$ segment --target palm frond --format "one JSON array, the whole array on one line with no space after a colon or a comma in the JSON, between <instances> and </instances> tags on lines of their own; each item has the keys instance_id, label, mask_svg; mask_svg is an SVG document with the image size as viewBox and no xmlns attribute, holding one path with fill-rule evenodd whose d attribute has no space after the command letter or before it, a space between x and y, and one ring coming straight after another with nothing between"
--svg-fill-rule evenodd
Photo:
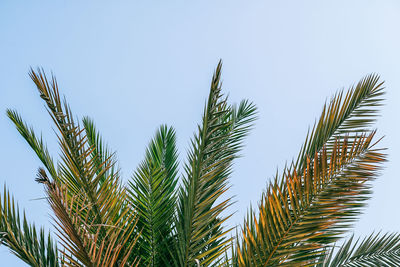
<instances>
[{"instance_id":1,"label":"palm frond","mask_svg":"<svg viewBox=\"0 0 400 267\"><path fill-rule=\"evenodd\" d=\"M175 130L164 125L158 129L155 136L146 149L145 158L138 168L134 175L133 180L128 183L128 189L132 206L137 210L138 216L138 228L141 233L141 236L138 241L139 252L141 259L141 264L148 266L159 266L171 264L169 259L168 246L171 246L173 218L175 210L176 198L175 190L177 182L178 155L177 155Z\"/></svg>"},{"instance_id":2,"label":"palm frond","mask_svg":"<svg viewBox=\"0 0 400 267\"><path fill-rule=\"evenodd\" d=\"M175 266L193 266L197 260L202 266L208 266L224 254L230 243L230 239L225 237L229 230L223 230L222 225L230 215L223 216L221 213L231 204L231 198L217 202L228 188L228 178L231 172L232 161L236 157L242 145L243 138L247 135L252 123L255 119L256 106L244 100L236 110L230 107L221 93L220 77L221 71L221 63L220 61L212 79L210 92L205 108L201 125L198 125L198 132L192 140L187 162L185 166L185 175L179 192L178 213L175 224L177 235Z\"/></svg>"},{"instance_id":3,"label":"palm frond","mask_svg":"<svg viewBox=\"0 0 400 267\"><path fill-rule=\"evenodd\" d=\"M18 131L21 135L27 142L36 154L48 171L53 179L57 179L57 173L53 159L48 150L44 142L42 137L38 138L34 132L33 127L29 127L23 120L16 110L7 109L7 115L15 125Z\"/></svg>"},{"instance_id":4,"label":"palm frond","mask_svg":"<svg viewBox=\"0 0 400 267\"><path fill-rule=\"evenodd\" d=\"M58 137L61 150L61 160L58 164L58 172L52 170L48 154L41 140L37 141L32 130L30 132L17 113L9 113L21 134L35 150L50 173L53 179L52 181L43 175L44 171L40 172L38 181L59 187L59 191L47 190L51 201L57 201L57 205L51 202L54 213L61 212L54 208L66 207L70 204L79 202L79 206L75 208L71 207L65 210L63 219L67 220L67 215L70 221L80 220L86 224L88 233L96 236L97 247L105 246L113 249L124 243L127 237L132 235L131 226L136 224L136 217L133 210L128 206L126 189L120 184L119 173L113 171L115 162L112 156L105 158L99 149L98 140L98 134L89 120L83 121L87 126L88 137L83 129L74 121L71 110L65 99L61 101L57 83L54 77L49 81L42 70L35 71L31 70L30 76L36 85L41 97L47 105L47 109L59 132ZM117 261L122 263L126 253L132 254L132 248L122 248ZM99 256L102 262L111 254L105 250L98 250L105 253ZM62 228L61 224L57 224L62 231L68 228ZM62 191L62 195L53 193ZM128 227L123 231L119 230ZM113 241L114 236L118 237ZM61 199L53 200L57 197Z\"/></svg>"},{"instance_id":5,"label":"palm frond","mask_svg":"<svg viewBox=\"0 0 400 267\"><path fill-rule=\"evenodd\" d=\"M379 107L383 105L383 100L384 91L383 82L379 82L379 76L372 74L362 79L355 87L351 87L345 94L343 89L333 96L328 105L324 105L322 113L318 122L314 124L312 131L308 134L306 139L299 154L295 165L300 173L307 162L307 156L312 156L324 147L330 152L334 144L338 138L346 138L350 146L358 136L371 132L371 127L379 114Z\"/></svg>"},{"instance_id":6,"label":"palm frond","mask_svg":"<svg viewBox=\"0 0 400 267\"><path fill-rule=\"evenodd\" d=\"M330 154L324 149L313 157L308 159L303 173L298 175L296 171L284 173L283 182L279 183L278 177L269 186L262 199L257 217L254 211L250 213L243 230L243 239L238 249L239 266L273 266L277 265L300 266L308 264L325 252L325 245L335 242L351 225L361 211L371 192L369 182L375 178L381 163L386 159L381 150L373 148L372 140L374 132L368 136L362 136L354 140L352 146L348 147L347 139L336 141Z\"/></svg>"},{"instance_id":7,"label":"palm frond","mask_svg":"<svg viewBox=\"0 0 400 267\"><path fill-rule=\"evenodd\" d=\"M329 105L325 105L319 121L308 135L296 161L290 168L286 168L281 178L277 174L274 181L270 183L262 198L257 217L255 211L251 210L244 224L242 241L238 243L238 258L240 266L246 266L259 265L264 266L278 264L297 265L309 263L324 251L324 245L335 241L351 224L369 194L369 186L366 182L371 180L375 177L380 163L385 160L385 155L379 150L372 148L371 140L375 133L369 127L373 123L378 112L377 108L382 104L383 88L376 75L370 75L358 83L356 87L350 88L343 100L343 90L333 97Z\"/></svg>"},{"instance_id":8,"label":"palm frond","mask_svg":"<svg viewBox=\"0 0 400 267\"><path fill-rule=\"evenodd\" d=\"M86 135L87 140L89 147L93 148L92 154L92 158L96 166L97 174L101 174L99 181L99 187L103 183L106 178L112 176L110 177L116 176L118 171L116 168L116 160L114 156L116 154L110 150L105 143L100 133L96 128L93 120L88 117L84 117L82 120ZM107 168L103 162L110 162L111 168Z\"/></svg>"},{"instance_id":9,"label":"palm frond","mask_svg":"<svg viewBox=\"0 0 400 267\"><path fill-rule=\"evenodd\" d=\"M118 217L119 221L115 221L113 225L96 225L90 217L92 207L88 206L84 195L75 195L71 197L66 186L49 180L43 168L39 170L38 175L45 186L49 203L54 212L54 216L55 226L58 232L58 236L62 242L65 250L62 252L66 266L98 266L104 267L117 265L122 266L128 265L133 266L138 263L135 259L129 263L128 261L136 241L130 242L130 238L134 233L136 225L129 224L136 219L128 219L124 216ZM107 239L101 237L103 227L107 229L108 236ZM127 216L134 216L132 213ZM111 227L112 231L108 230Z\"/></svg>"},{"instance_id":10,"label":"palm frond","mask_svg":"<svg viewBox=\"0 0 400 267\"><path fill-rule=\"evenodd\" d=\"M354 236L352 236L338 249L333 248L330 252L324 255L325 261L317 266L321 267L336 267L334 266L351 267L361 266L370 267L381 266L388 267L400 265L400 233L387 233L383 234L377 233L378 234L372 233L372 234L362 240L363 241L358 240L354 241Z\"/></svg>"},{"instance_id":11,"label":"palm frond","mask_svg":"<svg viewBox=\"0 0 400 267\"><path fill-rule=\"evenodd\" d=\"M43 227L37 232L35 225L28 223L24 212L22 221L21 219L18 206L6 188L4 186L3 196L0 195L0 244L9 248L11 252L30 266L39 267L56 267L60 266L60 262L58 258L58 254L56 245L50 235L46 236Z\"/></svg>"}]
</instances>

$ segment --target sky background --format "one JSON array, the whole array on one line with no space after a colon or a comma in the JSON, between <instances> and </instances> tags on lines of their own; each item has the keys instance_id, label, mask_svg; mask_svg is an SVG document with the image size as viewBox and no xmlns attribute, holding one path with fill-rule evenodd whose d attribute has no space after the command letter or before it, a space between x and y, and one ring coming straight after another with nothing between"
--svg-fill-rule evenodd
<instances>
[{"instance_id":1,"label":"sky background","mask_svg":"<svg viewBox=\"0 0 400 267\"><path fill-rule=\"evenodd\" d=\"M49 118L33 84L27 74L30 67L40 66L56 75L61 91L67 98L76 116L88 115L93 118L110 147L116 150L125 182L129 179L144 154L145 147L160 124L172 125L176 128L181 160L185 159L186 151L201 116L213 71L219 59L223 60L223 91L228 94L231 102L238 102L244 98L251 99L259 108L259 117L256 126L247 140L241 158L235 162L229 194L235 195L236 203L230 208L235 214L229 224L234 225L241 223L250 203L256 205L262 191L273 174L298 153L308 128L320 114L323 103L339 89L349 87L369 73L379 73L386 84L386 104L377 125L379 137L385 135L381 145L389 148L389 160L380 178L374 182L374 194L365 213L355 225L355 235L365 235L374 230L400 231L400 214L398 205L400 181L398 169L400 165L399 117L400 111L400 1L262 1L158 1L14 1L1 0L0 5L0 156L0 185L5 183L26 212L29 220L50 229L50 211L45 200L34 200L44 196L43 187L34 181L40 163L5 115L6 108L15 108L38 133L42 132L54 156L58 155L57 141ZM1 266L25 266L4 247L0 247Z\"/></svg>"}]
</instances>

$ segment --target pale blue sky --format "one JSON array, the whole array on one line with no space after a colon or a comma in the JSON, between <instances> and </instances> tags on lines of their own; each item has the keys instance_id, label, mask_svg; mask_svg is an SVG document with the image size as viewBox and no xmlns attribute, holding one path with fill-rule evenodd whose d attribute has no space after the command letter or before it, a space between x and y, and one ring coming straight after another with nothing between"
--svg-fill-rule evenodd
<instances>
[{"instance_id":1,"label":"pale blue sky","mask_svg":"<svg viewBox=\"0 0 400 267\"><path fill-rule=\"evenodd\" d=\"M183 158L202 111L212 73L219 59L223 59L223 89L234 103L246 98L255 102L259 109L259 119L255 129L247 140L243 155L235 164L231 192L237 197L231 211L237 211L231 221L232 225L240 223L250 203L256 204L269 178L297 153L304 139L308 127L320 113L323 102L340 88L349 86L370 72L376 72L386 81L387 101L378 124L378 134L386 136L381 145L389 147L389 160L382 175L374 184L374 194L365 213L356 225L355 234L366 234L374 230L400 231L399 195L400 179L397 168L400 164L399 118L400 110L400 1L395 1L269 1L162 1L4 1L0 1L0 147L1 185L6 183L27 213L28 218L40 225L50 226L50 210L44 200L33 200L44 196L42 187L34 182L39 162L5 115L5 108L16 108L38 132L42 131L54 156L58 153L56 140L49 119L34 87L27 74L30 66L40 66L56 74L62 93L66 95L75 114L92 116L110 146L117 151L124 177L128 179L141 159L146 145L159 124L166 123L176 128L180 153ZM4 248L0 247L1 266L25 266Z\"/></svg>"}]
</instances>

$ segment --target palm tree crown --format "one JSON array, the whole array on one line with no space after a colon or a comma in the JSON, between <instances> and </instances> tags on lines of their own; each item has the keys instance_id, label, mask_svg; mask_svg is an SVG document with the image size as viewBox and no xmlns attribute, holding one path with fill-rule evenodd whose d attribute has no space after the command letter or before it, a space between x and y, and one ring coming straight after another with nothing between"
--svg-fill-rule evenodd
<instances>
[{"instance_id":1,"label":"palm tree crown","mask_svg":"<svg viewBox=\"0 0 400 267\"><path fill-rule=\"evenodd\" d=\"M144 158L127 184L123 183L114 152L109 149L90 118L84 117L81 122L77 121L65 99L60 96L57 81L53 76L49 79L41 69L29 73L56 128L60 151L59 161L55 161L42 138L13 110L7 110L7 115L43 164L38 170L36 181L42 184L53 216L57 239L27 221L25 214L21 217L18 206L5 186L0 198L0 243L30 266L174 266L178 267L213 266L400 266L400 233L374 233L360 241L353 238L337 243L352 226L371 195L371 183L378 175L386 156L383 149L377 147L376 131L373 124L383 102L384 88L377 75L369 75L347 91L339 91L324 107L321 115L307 136L299 155L269 182L256 209L251 208L235 236L231 238L232 228L226 227L230 215L227 211L233 200L227 193L233 162L242 148L244 139L252 128L257 116L256 106L246 99L235 105L230 104L221 91L221 61L215 71L201 121L193 137L183 169L180 175L175 129L165 125L160 126L146 149Z\"/></svg>"}]
</instances>

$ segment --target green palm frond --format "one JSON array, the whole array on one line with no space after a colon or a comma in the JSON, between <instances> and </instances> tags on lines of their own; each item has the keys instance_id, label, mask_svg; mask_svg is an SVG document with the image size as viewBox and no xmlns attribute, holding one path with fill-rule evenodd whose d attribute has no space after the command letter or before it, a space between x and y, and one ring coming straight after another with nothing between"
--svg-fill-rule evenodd
<instances>
[{"instance_id":1,"label":"green palm frond","mask_svg":"<svg viewBox=\"0 0 400 267\"><path fill-rule=\"evenodd\" d=\"M344 230L348 229L370 192L368 182L376 176L379 165L385 159L385 155L379 150L372 148L371 140L375 133L369 128L378 112L376 108L381 105L383 92L382 83L378 83L378 76L370 75L359 83L356 87L349 90L342 102L343 91L339 92L324 109L318 122L308 136L295 164L285 170L281 179L276 175L275 182L271 182L262 198L257 217L255 212L251 210L245 222L242 241L238 243L238 258L240 266L251 266L255 265L266 266L277 264L297 265L306 264L310 262L324 251L324 245L335 241Z\"/></svg>"},{"instance_id":2,"label":"green palm frond","mask_svg":"<svg viewBox=\"0 0 400 267\"><path fill-rule=\"evenodd\" d=\"M168 247L171 246L173 218L175 210L176 198L175 190L177 182L177 171L178 165L175 130L164 125L158 129L155 136L146 149L145 158L138 168L134 175L133 180L129 182L128 189L132 206L137 210L138 216L138 229L142 233L138 241L139 252L141 259L141 265L146 266L159 266L171 264L169 258Z\"/></svg>"},{"instance_id":3,"label":"green palm frond","mask_svg":"<svg viewBox=\"0 0 400 267\"><path fill-rule=\"evenodd\" d=\"M345 267L354 267L358 266L371 267L380 266L385 267L400 266L400 233L375 234L373 233L361 241L357 239L354 243L354 236L352 236L338 249L333 249L323 257L325 258L324 262L318 265L320 267L334 267L338 266Z\"/></svg>"},{"instance_id":4,"label":"green palm frond","mask_svg":"<svg viewBox=\"0 0 400 267\"><path fill-rule=\"evenodd\" d=\"M29 127L23 120L16 110L7 109L6 114L14 124L21 135L27 142L36 154L47 170L50 174L53 179L57 179L57 173L53 159L48 150L44 142L42 137L38 138L35 133L32 127Z\"/></svg>"},{"instance_id":5,"label":"green palm frond","mask_svg":"<svg viewBox=\"0 0 400 267\"><path fill-rule=\"evenodd\" d=\"M231 172L232 160L236 158L242 144L243 138L247 135L252 123L255 119L256 106L244 100L236 110L229 106L226 99L222 96L220 83L221 63L219 63L212 80L210 92L205 108L202 120L202 124L198 126L198 132L192 140L187 162L185 166L185 175L179 193L178 212L175 225L177 237L177 244L175 250L175 266L192 266L198 263L202 266L208 266L224 254L230 243L230 239L224 236L231 230L224 230L221 226L230 215L223 216L221 213L230 205L231 198L217 202L228 188L228 178Z\"/></svg>"},{"instance_id":6,"label":"green palm frond","mask_svg":"<svg viewBox=\"0 0 400 267\"><path fill-rule=\"evenodd\" d=\"M9 248L11 252L30 266L39 267L56 267L60 266L60 262L58 258L58 253L56 245L50 235L50 234L46 237L43 227L38 232L34 224L29 224L26 219L25 214L23 214L22 225L18 205L16 205L13 198L4 186L3 196L0 195L0 245L3 245Z\"/></svg>"},{"instance_id":7,"label":"green palm frond","mask_svg":"<svg viewBox=\"0 0 400 267\"><path fill-rule=\"evenodd\" d=\"M324 105L322 113L318 122L314 124L312 131L308 134L305 142L298 156L296 164L298 172L301 172L307 161L307 156L312 156L324 147L329 151L332 149L334 143L338 139L346 138L350 146L358 136L371 132L370 126L375 122L376 118L379 114L379 107L383 105L383 100L384 91L383 82L379 82L379 76L371 74L362 79L355 87L351 87L346 93L342 90L333 96L328 105Z\"/></svg>"},{"instance_id":8,"label":"green palm frond","mask_svg":"<svg viewBox=\"0 0 400 267\"><path fill-rule=\"evenodd\" d=\"M376 176L381 163L385 160L385 155L378 149L373 148L372 140L374 132L367 137L363 136L354 140L353 145L349 147L346 139L335 142L330 155L325 148L313 158L308 158L308 162L302 174L285 172L283 183L279 184L278 178L270 184L262 199L257 216L255 212L251 212L245 223L243 231L243 240L238 248L239 266L301 266L309 264L314 259L324 253L326 245L335 242L352 224L361 211L371 193L369 181L373 180Z\"/></svg>"},{"instance_id":9,"label":"green palm frond","mask_svg":"<svg viewBox=\"0 0 400 267\"><path fill-rule=\"evenodd\" d=\"M42 141L35 138L33 130L29 130L17 114L9 112L9 116L14 122L22 135L36 152L50 173L53 180L43 178L44 171L40 172L38 181L54 184L62 194L56 194L51 190L47 190L50 200L60 205L50 205L54 208L60 207L79 202L79 207L70 207L64 211L66 215L70 216L69 220L82 220L86 226L86 231L96 236L97 247L105 246L113 249L125 243L125 239L132 234L131 228L137 223L134 212L127 204L127 196L125 188L120 183L119 173L113 171L115 162L112 156L105 158L100 149L99 140L93 124L86 119L84 123L87 127L88 136L74 120L70 109L66 101L60 98L57 82L53 76L50 83L41 69L36 72L32 70L30 75L37 87L41 97L46 103L47 109L59 132L58 137L61 150L61 160L58 164L58 170L53 172L51 159ZM124 253L132 253L132 249L122 248L118 261L123 261ZM98 250L106 253L99 256L103 262L111 254L105 250ZM119 229L125 229L122 233ZM63 219L68 220L64 215ZM61 199L52 199L57 197ZM116 235L117 239L113 240Z\"/></svg>"},{"instance_id":10,"label":"green palm frond","mask_svg":"<svg viewBox=\"0 0 400 267\"><path fill-rule=\"evenodd\" d=\"M92 154L92 158L96 166L97 174L101 174L101 177L99 179L99 186L109 177L119 176L117 167L115 166L116 164L115 153L110 150L105 143L101 136L99 132L96 128L93 120L88 117L84 117L82 120L86 135L87 140L89 147L93 148ZM111 167L109 168L103 163L110 162L109 164Z\"/></svg>"}]
</instances>

